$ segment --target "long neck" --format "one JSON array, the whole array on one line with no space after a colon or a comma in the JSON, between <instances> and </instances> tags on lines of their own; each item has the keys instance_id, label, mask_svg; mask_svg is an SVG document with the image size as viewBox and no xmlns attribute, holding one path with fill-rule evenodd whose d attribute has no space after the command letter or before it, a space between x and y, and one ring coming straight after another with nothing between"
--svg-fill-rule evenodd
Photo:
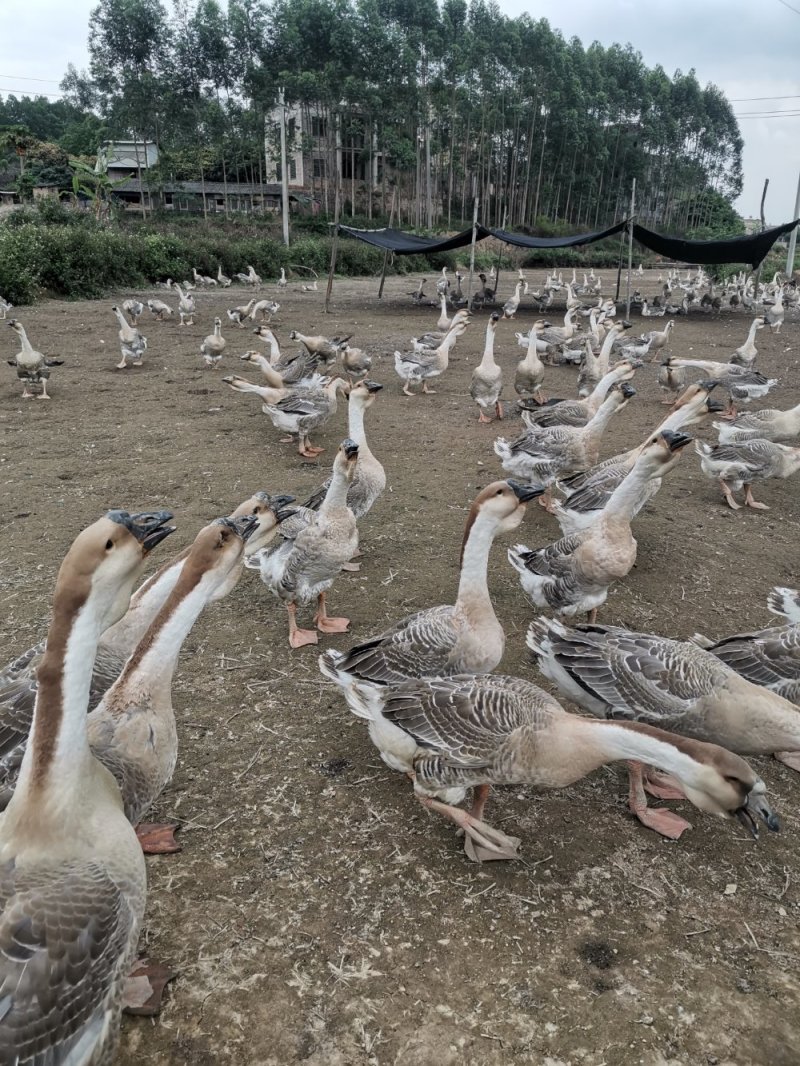
<instances>
[{"instance_id":1,"label":"long neck","mask_svg":"<svg viewBox=\"0 0 800 1066\"><path fill-rule=\"evenodd\" d=\"M364 424L365 408L359 403L351 400L348 407L348 436L359 445L360 455L367 453L371 454L367 443Z\"/></svg>"},{"instance_id":2,"label":"long neck","mask_svg":"<svg viewBox=\"0 0 800 1066\"><path fill-rule=\"evenodd\" d=\"M647 468L644 462L640 460L628 473L615 489L609 498L604 510L607 514L617 518L628 520L632 517L640 496L642 487L653 475L652 468Z\"/></svg>"},{"instance_id":3,"label":"long neck","mask_svg":"<svg viewBox=\"0 0 800 1066\"><path fill-rule=\"evenodd\" d=\"M747 345L754 348L754 343L755 337L757 330L757 324L755 320L754 320L750 328L748 335L747 341Z\"/></svg>"},{"instance_id":4,"label":"long neck","mask_svg":"<svg viewBox=\"0 0 800 1066\"><path fill-rule=\"evenodd\" d=\"M616 367L603 375L587 399L587 404L600 406L609 388L620 376Z\"/></svg>"},{"instance_id":5,"label":"long neck","mask_svg":"<svg viewBox=\"0 0 800 1066\"><path fill-rule=\"evenodd\" d=\"M488 590L487 575L489 553L497 530L496 523L479 512L471 525L463 551L457 601L459 605L473 604L477 602L491 606Z\"/></svg>"},{"instance_id":6,"label":"long neck","mask_svg":"<svg viewBox=\"0 0 800 1066\"><path fill-rule=\"evenodd\" d=\"M31 352L32 348L24 328L20 326L19 329L19 334L22 350L25 352Z\"/></svg>"},{"instance_id":7,"label":"long neck","mask_svg":"<svg viewBox=\"0 0 800 1066\"><path fill-rule=\"evenodd\" d=\"M115 312L115 314L121 327L124 329L129 328L129 325L127 321L121 311L117 309Z\"/></svg>"},{"instance_id":8,"label":"long neck","mask_svg":"<svg viewBox=\"0 0 800 1066\"><path fill-rule=\"evenodd\" d=\"M442 341L438 349L440 353L447 355L457 339L458 333L457 331L451 328L450 330Z\"/></svg>"},{"instance_id":9,"label":"long neck","mask_svg":"<svg viewBox=\"0 0 800 1066\"><path fill-rule=\"evenodd\" d=\"M617 330L612 328L607 334L603 341L598 358L602 374L606 374L608 367L608 362L611 349L618 332Z\"/></svg>"},{"instance_id":10,"label":"long neck","mask_svg":"<svg viewBox=\"0 0 800 1066\"><path fill-rule=\"evenodd\" d=\"M195 574L185 573L151 623L109 695L134 687L140 694L144 686L151 691L159 687L166 688L170 685L181 647L203 609L208 601L209 589Z\"/></svg>"},{"instance_id":11,"label":"long neck","mask_svg":"<svg viewBox=\"0 0 800 1066\"><path fill-rule=\"evenodd\" d=\"M347 494L350 482L344 472L338 468L334 468L330 484L320 510L325 511L346 506Z\"/></svg>"},{"instance_id":12,"label":"long neck","mask_svg":"<svg viewBox=\"0 0 800 1066\"><path fill-rule=\"evenodd\" d=\"M539 332L532 326L529 333L528 346L524 361L527 367L531 369L536 369L542 365L537 350L537 341L539 338Z\"/></svg>"},{"instance_id":13,"label":"long neck","mask_svg":"<svg viewBox=\"0 0 800 1066\"><path fill-rule=\"evenodd\" d=\"M597 411L585 427L584 432L590 435L602 434L607 424L616 410L618 406L614 397L610 395L600 406Z\"/></svg>"},{"instance_id":14,"label":"long neck","mask_svg":"<svg viewBox=\"0 0 800 1066\"><path fill-rule=\"evenodd\" d=\"M668 733L651 727L618 723L569 715L569 731L576 756L576 762L582 766L584 774L605 764L616 761L631 760L643 762L663 771L672 774L680 781L691 787L700 785L707 771L705 766L672 742ZM686 746L686 741L681 741L682 748Z\"/></svg>"},{"instance_id":15,"label":"long neck","mask_svg":"<svg viewBox=\"0 0 800 1066\"><path fill-rule=\"evenodd\" d=\"M494 347L495 331L491 322L487 327L485 345L483 356L480 364L482 369L486 370L495 369L496 365L494 359Z\"/></svg>"},{"instance_id":16,"label":"long neck","mask_svg":"<svg viewBox=\"0 0 800 1066\"><path fill-rule=\"evenodd\" d=\"M140 641L179 581L188 553L188 548L180 557L157 572L134 593L128 610L123 618L103 633L102 644L113 647L122 654L129 655Z\"/></svg>"}]
</instances>

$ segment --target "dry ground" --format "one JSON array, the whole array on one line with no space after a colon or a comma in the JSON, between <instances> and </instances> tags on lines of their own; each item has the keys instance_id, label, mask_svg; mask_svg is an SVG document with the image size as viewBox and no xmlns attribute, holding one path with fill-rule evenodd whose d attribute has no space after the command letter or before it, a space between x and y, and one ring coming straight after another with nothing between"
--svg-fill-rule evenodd
<instances>
[{"instance_id":1,"label":"dry ground","mask_svg":"<svg viewBox=\"0 0 800 1066\"><path fill-rule=\"evenodd\" d=\"M181 820L183 853L148 860L150 888L142 948L179 971L158 1020L126 1020L119 1063L279 1066L569 1064L792 1064L800 1062L798 1026L800 874L798 851L800 781L771 759L759 763L785 831L753 843L739 826L687 811L696 828L676 844L660 839L629 818L623 775L612 768L561 792L539 795L518 787L495 795L490 819L524 840L521 862L480 867L467 862L450 826L421 810L405 780L387 770L333 688L320 680L314 651L289 652L285 613L248 571L232 595L203 616L184 647L174 693L182 746L177 772L153 816ZM6 369L0 395L3 430L0 538L3 655L8 660L42 635L59 560L77 531L109 506L173 508L180 528L162 552L176 552L206 522L261 487L303 495L322 478L345 430L344 411L320 436L327 449L317 464L303 463L274 431L252 398L233 394L220 381L255 338L228 327L222 373L202 368L198 343L235 295L203 295L194 328L142 320L150 343L144 368L119 372L112 302L47 302L20 312L35 345L66 362L52 374L52 403L22 402L12 369ZM474 493L500 472L490 443L516 426L480 427L466 389L483 344L485 315L476 316L435 396L406 400L393 370L392 349L437 320L437 311L412 308L406 279L389 279L384 301L375 300L376 282L336 282L332 316L322 314L323 294L282 293L277 329L349 333L377 355L372 376L387 385L369 416L368 436L388 471L389 489L362 528L363 572L341 576L331 593L332 610L351 615L353 639L366 637L413 609L453 600L462 525ZM682 637L699 630L715 636L769 623L764 597L771 585L797 583L798 481L760 486L771 512L729 511L689 450L650 508L638 520L639 562L627 582L613 590L601 620ZM499 543L491 560L491 588L509 640L502 669L538 680L523 647L531 612ZM750 319L728 312L720 322L699 315L676 322L672 352L724 360L744 338ZM778 337L761 332L759 366L781 380L767 402L784 408L797 399L800 327L795 320ZM650 366L636 377L637 396L607 435L603 455L631 446L663 415ZM497 349L510 381L519 355L512 335L535 317L524 306L517 323L500 326ZM518 537L535 547L557 537L555 521L533 505ZM574 368L548 371L550 395L574 394ZM11 355L15 338L0 326L0 352Z\"/></svg>"}]
</instances>

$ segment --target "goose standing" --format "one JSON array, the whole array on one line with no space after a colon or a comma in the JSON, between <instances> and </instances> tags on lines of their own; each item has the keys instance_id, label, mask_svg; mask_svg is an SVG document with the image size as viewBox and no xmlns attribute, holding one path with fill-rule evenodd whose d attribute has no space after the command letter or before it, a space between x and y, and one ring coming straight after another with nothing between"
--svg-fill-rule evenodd
<instances>
[{"instance_id":1,"label":"goose standing","mask_svg":"<svg viewBox=\"0 0 800 1066\"><path fill-rule=\"evenodd\" d=\"M408 388L412 384L422 384L421 393L435 395L435 390L428 388L428 379L444 374L449 364L449 354L457 339L466 330L466 323L462 321L451 328L437 348L418 352L411 354L394 351L396 374L405 382L402 391L406 396L416 395Z\"/></svg>"},{"instance_id":2,"label":"goose standing","mask_svg":"<svg viewBox=\"0 0 800 1066\"><path fill-rule=\"evenodd\" d=\"M116 305L111 308L120 324L118 335L121 347L121 362L115 365L117 369L123 369L127 367L127 360L131 359L133 366L141 366L144 353L147 347L147 340L137 329L129 324L123 313Z\"/></svg>"},{"instance_id":3,"label":"goose standing","mask_svg":"<svg viewBox=\"0 0 800 1066\"><path fill-rule=\"evenodd\" d=\"M610 388L616 383L629 380L633 377L637 368L641 365L638 360L623 359L604 375L586 399L566 400L553 399L545 403L534 406L524 405L522 409L522 419L530 429L537 431L541 428L552 428L560 426L582 427L586 425L594 416L607 396Z\"/></svg>"},{"instance_id":4,"label":"goose standing","mask_svg":"<svg viewBox=\"0 0 800 1066\"><path fill-rule=\"evenodd\" d=\"M372 365L372 358L361 349L350 345L346 342L340 346L339 353L342 367L352 384L356 380L364 380L369 372Z\"/></svg>"},{"instance_id":5,"label":"goose standing","mask_svg":"<svg viewBox=\"0 0 800 1066\"><path fill-rule=\"evenodd\" d=\"M720 445L758 439L779 442L790 440L800 435L800 403L788 410L766 409L741 414L731 421L713 423L714 428L718 430Z\"/></svg>"},{"instance_id":6,"label":"goose standing","mask_svg":"<svg viewBox=\"0 0 800 1066\"><path fill-rule=\"evenodd\" d=\"M142 302L132 299L128 299L123 302L123 310L130 318L132 326L137 326L138 320L144 312L144 306Z\"/></svg>"},{"instance_id":7,"label":"goose standing","mask_svg":"<svg viewBox=\"0 0 800 1066\"><path fill-rule=\"evenodd\" d=\"M510 319L514 317L520 305L522 282L517 282L514 293L505 303L502 310L502 315L504 319Z\"/></svg>"},{"instance_id":8,"label":"goose standing","mask_svg":"<svg viewBox=\"0 0 800 1066\"><path fill-rule=\"evenodd\" d=\"M470 395L479 407L479 424L489 424L494 420L486 416L486 410L494 408L496 419L503 419L503 410L500 398L503 386L502 370L494 360L494 346L496 330L501 315L495 312L490 317L487 324L485 346L481 362L473 371L470 386Z\"/></svg>"},{"instance_id":9,"label":"goose standing","mask_svg":"<svg viewBox=\"0 0 800 1066\"><path fill-rule=\"evenodd\" d=\"M259 314L263 323L271 321L272 316L278 313L281 305L274 301L266 299L255 302L250 301L252 305L249 313L249 317L252 321L256 321Z\"/></svg>"},{"instance_id":10,"label":"goose standing","mask_svg":"<svg viewBox=\"0 0 800 1066\"><path fill-rule=\"evenodd\" d=\"M780 333L785 314L784 301L784 290L782 286L779 286L776 293L775 303L768 308L764 316L764 320L774 334Z\"/></svg>"},{"instance_id":11,"label":"goose standing","mask_svg":"<svg viewBox=\"0 0 800 1066\"><path fill-rule=\"evenodd\" d=\"M227 309L226 313L230 321L234 323L240 328L245 328L245 324L243 320L249 316L255 304L255 297L245 305L240 305L234 308Z\"/></svg>"},{"instance_id":12,"label":"goose standing","mask_svg":"<svg viewBox=\"0 0 800 1066\"><path fill-rule=\"evenodd\" d=\"M179 296L178 309L181 326L194 324L194 316L196 309L196 303L194 298L189 292L185 292L178 283L174 283L174 287L177 291Z\"/></svg>"},{"instance_id":13,"label":"goose standing","mask_svg":"<svg viewBox=\"0 0 800 1066\"><path fill-rule=\"evenodd\" d=\"M212 369L217 369L227 343L221 333L222 322L218 316L214 320L214 334L205 337L201 345L200 352L206 365Z\"/></svg>"},{"instance_id":14,"label":"goose standing","mask_svg":"<svg viewBox=\"0 0 800 1066\"><path fill-rule=\"evenodd\" d=\"M735 400L746 402L765 396L773 386L777 384L777 379L769 379L753 369L730 363L723 363L707 360L697 360L669 357L661 363L666 367L693 369L700 372L706 377L713 378L729 392L729 409L724 417L732 418L736 415Z\"/></svg>"},{"instance_id":15,"label":"goose standing","mask_svg":"<svg viewBox=\"0 0 800 1066\"><path fill-rule=\"evenodd\" d=\"M232 283L232 279L225 275L222 271L221 264L218 264L217 278L216 279L221 288L226 288L230 287Z\"/></svg>"},{"instance_id":16,"label":"goose standing","mask_svg":"<svg viewBox=\"0 0 800 1066\"><path fill-rule=\"evenodd\" d=\"M697 440L696 447L704 474L713 480L718 480L727 503L733 509L739 509L741 505L736 502L733 493L744 487L745 491L745 505L758 510L770 510L767 505L754 500L752 494L752 481L775 477L786 478L800 471L800 447L793 447L761 439L756 439L712 446Z\"/></svg>"},{"instance_id":17,"label":"goose standing","mask_svg":"<svg viewBox=\"0 0 800 1066\"><path fill-rule=\"evenodd\" d=\"M12 310L14 305L0 297L0 319L5 320L7 316L8 312Z\"/></svg>"},{"instance_id":18,"label":"goose standing","mask_svg":"<svg viewBox=\"0 0 800 1066\"><path fill-rule=\"evenodd\" d=\"M248 560L247 566L260 570L262 579L272 593L286 604L289 617L289 642L293 649L318 642L317 632L297 627L296 613L298 604L305 604L317 599L317 611L314 618L317 629L324 633L342 633L349 627L349 618L327 616L326 596L336 576L356 553L358 548L358 534L356 520L347 503L347 495L355 473L359 449L354 441L346 439L340 447L334 460L332 477L324 501L317 512L304 509L281 524L281 533L285 539L283 544L273 551L262 550Z\"/></svg>"},{"instance_id":19,"label":"goose standing","mask_svg":"<svg viewBox=\"0 0 800 1066\"><path fill-rule=\"evenodd\" d=\"M549 323L541 320L533 324L529 332L526 355L518 364L515 374L514 385L515 391L521 400L533 400L538 403L546 403L546 398L541 390L545 374L545 368L538 354L536 341L545 328L549 328Z\"/></svg>"},{"instance_id":20,"label":"goose standing","mask_svg":"<svg viewBox=\"0 0 800 1066\"><path fill-rule=\"evenodd\" d=\"M282 289L285 289L288 285L285 268L282 267L280 270L280 276L277 282L277 286Z\"/></svg>"},{"instance_id":21,"label":"goose standing","mask_svg":"<svg viewBox=\"0 0 800 1066\"><path fill-rule=\"evenodd\" d=\"M764 317L755 317L751 323L746 340L733 354L730 358L730 363L748 368L752 367L758 355L755 340L757 331L764 328L766 324Z\"/></svg>"},{"instance_id":22,"label":"goose standing","mask_svg":"<svg viewBox=\"0 0 800 1066\"><path fill-rule=\"evenodd\" d=\"M0 1026L0 1058L7 1063L39 1062L101 1064L113 1062L118 1038L124 980L134 955L145 905L146 875L142 850L123 810L119 790L111 774L91 756L87 736L87 707L94 655L101 633L123 614L147 553L172 530L164 525L169 512L142 516L115 510L78 535L59 569L45 654L41 666L31 739L24 757L17 788L0 822L0 942L7 946L0 956L0 986L3 992Z\"/></svg>"},{"instance_id":23,"label":"goose standing","mask_svg":"<svg viewBox=\"0 0 800 1066\"><path fill-rule=\"evenodd\" d=\"M147 307L156 320L160 321L164 321L165 317L171 317L174 313L173 309L163 301L157 299L147 300Z\"/></svg>"},{"instance_id":24,"label":"goose standing","mask_svg":"<svg viewBox=\"0 0 800 1066\"><path fill-rule=\"evenodd\" d=\"M21 349L15 356L13 360L8 361L10 365L16 368L18 379L23 380L23 389L22 398L33 398L35 394L29 391L29 385L41 385L41 392L36 395L37 399L50 400L47 390L47 382L50 376L50 367L63 365L63 360L48 359L44 354L35 350L30 343L24 328L19 320L11 319L7 325L20 337Z\"/></svg>"},{"instance_id":25,"label":"goose standing","mask_svg":"<svg viewBox=\"0 0 800 1066\"><path fill-rule=\"evenodd\" d=\"M464 676L411 681L381 689L364 687L360 712L380 736L394 735L394 756L414 782L415 793L422 804L454 822L465 834L465 852L474 861L516 859L520 839L508 836L483 821L485 805L492 785L524 785L546 789L567 787L603 765L617 761L641 760L669 773L681 783L688 798L703 811L742 821L754 837L758 837L757 816L774 829L777 822L766 800L764 784L743 759L715 745L679 738L662 730L633 723L599 721L568 713L552 696L531 682L508 676ZM470 812L455 806L472 786L473 802Z\"/></svg>"}]
</instances>

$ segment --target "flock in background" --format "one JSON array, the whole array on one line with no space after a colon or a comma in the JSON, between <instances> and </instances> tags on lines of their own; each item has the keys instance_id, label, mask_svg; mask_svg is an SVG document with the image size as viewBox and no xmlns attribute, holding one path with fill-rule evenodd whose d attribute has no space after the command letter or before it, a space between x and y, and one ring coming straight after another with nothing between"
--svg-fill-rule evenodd
<instances>
[{"instance_id":1,"label":"flock in background","mask_svg":"<svg viewBox=\"0 0 800 1066\"><path fill-rule=\"evenodd\" d=\"M778 332L799 303L797 287L779 276L757 289L742 275L715 293L705 273L668 271L655 301L633 295L643 317L671 316L635 340L593 273L569 280L553 273L533 292L522 272L503 303L490 275L481 276L477 305L489 309L483 354L469 384L479 423L516 425L492 443L506 477L491 483L474 499L465 524L458 585L450 604L427 606L350 648L325 650L318 660L389 766L410 778L417 800L463 830L465 851L475 862L515 858L520 842L485 819L492 785L563 788L607 762L627 762L630 809L643 825L676 839L690 824L667 809L650 809L646 796L689 799L699 810L737 819L752 833L780 828L762 781L743 756L771 754L800 772L800 592L774 588L768 606L783 619L774 628L719 640L677 641L596 622L611 587L630 573L638 553L632 525L692 442L688 429L717 415L718 445L694 442L704 474L718 483L729 506L762 509L752 485L800 471L800 407L738 412L777 383L756 370L758 330ZM200 530L191 547L135 588L149 553L173 531L171 512L109 512L78 535L59 569L48 636L0 673L0 1059L11 1062L111 1062L146 902L144 852L174 849L168 827L139 824L173 775L179 749L170 689L181 646L205 606L228 595L248 567L286 607L291 649L316 645L321 633L342 639L350 620L328 614L328 596L340 572L359 569L359 522L378 504L387 482L385 469L368 444L366 425L387 401L371 373L383 355L351 346L351 339L290 332L298 350L284 351L270 321L281 305L260 295L264 282L251 267L234 279L253 290L251 300L226 311L233 329L251 328L261 347L238 355L259 377L224 376L231 390L253 394L283 442L312 462L324 451L311 438L346 405L348 429L325 480L301 504L287 491L260 490ZM527 679L496 674L506 641L490 595L489 554L496 536L516 531L534 500L559 524L560 534L544 547L510 546L507 558L535 609L526 640L537 669L588 716L569 713L551 694ZM436 283L439 320L392 357L404 404L445 374L458 338L476 327L460 282L444 271ZM139 323L147 309L155 324L174 317L191 326L198 311L197 289L233 286L220 269L217 276L165 283L166 297L116 305L121 371L142 366L149 347ZM730 310L756 314L740 347L724 362L677 358L671 352L683 313ZM645 438L618 455L600 459L605 429L637 396L633 382L653 369L667 407ZM62 364L35 349L18 319L8 320L21 345L12 360L26 397L46 398L50 372ZM525 298L541 315L517 341L524 351L514 372L514 400L503 400L504 369L494 356L497 333L508 330ZM217 371L230 351L218 316L197 353L208 370ZM549 367L577 366L576 398L547 399ZM564 324L550 322L549 310L564 299ZM427 306L423 281L411 296L418 307ZM313 605L312 625L297 615ZM275 296L290 284L282 274Z\"/></svg>"}]
</instances>

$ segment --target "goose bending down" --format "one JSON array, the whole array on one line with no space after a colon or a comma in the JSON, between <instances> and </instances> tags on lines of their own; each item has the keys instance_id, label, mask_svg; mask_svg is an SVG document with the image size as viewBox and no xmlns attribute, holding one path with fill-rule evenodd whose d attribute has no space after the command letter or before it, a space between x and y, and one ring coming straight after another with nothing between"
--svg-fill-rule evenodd
<instances>
[{"instance_id":1,"label":"goose bending down","mask_svg":"<svg viewBox=\"0 0 800 1066\"><path fill-rule=\"evenodd\" d=\"M764 785L744 759L715 745L685 739L646 725L600 721L568 713L552 696L533 683L515 677L463 675L458 677L410 681L381 689L356 686L359 712L392 751L392 764L413 778L415 793L423 805L454 822L465 834L465 852L474 861L516 859L520 839L508 836L484 822L485 805L492 785L525 785L544 789L565 788L602 766L620 760L645 762L670 774L680 782L687 797L702 811L740 820L756 837L758 816L775 827L775 817L767 804ZM472 786L473 802L470 812L456 806ZM631 791L631 809L638 814L638 797Z\"/></svg>"},{"instance_id":2,"label":"goose bending down","mask_svg":"<svg viewBox=\"0 0 800 1066\"><path fill-rule=\"evenodd\" d=\"M226 288L230 287L232 283L232 279L225 275L222 271L221 264L218 264L218 269L216 278L218 285L222 288Z\"/></svg>"},{"instance_id":3,"label":"goose bending down","mask_svg":"<svg viewBox=\"0 0 800 1066\"><path fill-rule=\"evenodd\" d=\"M793 447L760 439L711 446L697 440L696 447L704 474L708 477L719 482L728 505L733 509L740 509L732 493L745 488L745 505L758 510L769 510L768 506L753 499L751 486L753 481L775 477L784 478L791 476L800 470L800 447Z\"/></svg>"},{"instance_id":4,"label":"goose bending down","mask_svg":"<svg viewBox=\"0 0 800 1066\"><path fill-rule=\"evenodd\" d=\"M759 439L775 442L790 440L800 435L800 404L787 410L773 409L763 409L742 414L728 422L713 422L714 428L718 430L720 444L736 443Z\"/></svg>"},{"instance_id":5,"label":"goose bending down","mask_svg":"<svg viewBox=\"0 0 800 1066\"><path fill-rule=\"evenodd\" d=\"M140 331L129 324L122 311L116 305L111 308L117 318L120 326L118 337L120 342L121 362L116 365L117 369L124 369L127 365L127 360L131 359L133 366L141 366L144 353L147 347L147 341Z\"/></svg>"},{"instance_id":6,"label":"goose bending down","mask_svg":"<svg viewBox=\"0 0 800 1066\"><path fill-rule=\"evenodd\" d=\"M289 617L289 640L291 647L296 648L319 642L316 631L297 628L296 608L317 599L317 611L314 618L317 629L324 633L342 633L349 627L349 618L327 616L326 595L337 575L358 550L358 534L356 520L347 503L347 495L355 473L359 449L354 441L346 439L340 447L334 460L332 477L325 498L318 511L312 511L304 508L281 524L280 534L285 538L283 544L271 552L266 549L255 554L247 563L249 567L260 570L262 579L272 593L286 604Z\"/></svg>"},{"instance_id":7,"label":"goose bending down","mask_svg":"<svg viewBox=\"0 0 800 1066\"><path fill-rule=\"evenodd\" d=\"M189 292L185 291L178 283L174 283L174 287L178 293L179 297L178 308L181 326L194 324L194 316L196 309L196 303L194 298Z\"/></svg>"},{"instance_id":8,"label":"goose bending down","mask_svg":"<svg viewBox=\"0 0 800 1066\"><path fill-rule=\"evenodd\" d=\"M752 367L758 354L755 342L756 332L764 327L766 324L764 317L755 317L751 324L746 341L736 350L730 358L730 363L748 368Z\"/></svg>"},{"instance_id":9,"label":"goose bending down","mask_svg":"<svg viewBox=\"0 0 800 1066\"><path fill-rule=\"evenodd\" d=\"M484 352L480 364L473 371L470 384L470 395L479 407L479 424L489 424L494 420L486 416L486 409L493 410L497 419L503 419L503 410L500 398L503 386L502 370L494 360L494 346L496 330L501 315L495 312L490 317L487 324Z\"/></svg>"},{"instance_id":10,"label":"goose bending down","mask_svg":"<svg viewBox=\"0 0 800 1066\"><path fill-rule=\"evenodd\" d=\"M135 327L144 311L144 304L138 300L128 299L123 302L123 310L129 317L131 321L131 325Z\"/></svg>"},{"instance_id":11,"label":"goose bending down","mask_svg":"<svg viewBox=\"0 0 800 1066\"><path fill-rule=\"evenodd\" d=\"M256 302L255 299L251 299L247 304L227 309L226 312L228 319L240 328L245 328L245 323L243 320L249 316Z\"/></svg>"},{"instance_id":12,"label":"goose bending down","mask_svg":"<svg viewBox=\"0 0 800 1066\"><path fill-rule=\"evenodd\" d=\"M511 443L501 437L495 441L494 450L500 459L504 470L516 477L544 486L564 474L585 470L597 461L603 433L612 416L623 408L637 392L628 382L613 384L594 416L583 427L561 426L531 429Z\"/></svg>"},{"instance_id":13,"label":"goose bending down","mask_svg":"<svg viewBox=\"0 0 800 1066\"><path fill-rule=\"evenodd\" d=\"M598 608L606 601L610 585L628 575L636 560L637 544L631 530L631 521L640 504L640 498L649 479L662 476L675 457L693 439L683 433L664 430L643 448L631 470L612 493L608 501L591 525L541 549L532 551L523 545L518 545L508 551L509 561L519 574L523 590L537 606L551 609L568 617L585 612L593 622Z\"/></svg>"},{"instance_id":14,"label":"goose bending down","mask_svg":"<svg viewBox=\"0 0 800 1066\"><path fill-rule=\"evenodd\" d=\"M21 349L15 356L13 360L8 361L10 365L16 368L18 379L23 380L23 389L22 398L34 398L48 400L47 387L51 367L63 365L63 360L57 360L49 359L42 353L33 349L23 325L18 320L10 319L7 325L20 337ZM35 394L28 389L32 385L41 386L41 393Z\"/></svg>"},{"instance_id":15,"label":"goose bending down","mask_svg":"<svg viewBox=\"0 0 800 1066\"><path fill-rule=\"evenodd\" d=\"M533 400L538 403L545 403L546 399L542 391L542 386L545 374L545 367L539 356L538 351L537 341L544 329L549 328L549 323L543 320L539 320L533 324L528 334L526 355L517 365L514 382L514 388L519 397L523 400Z\"/></svg>"},{"instance_id":16,"label":"goose bending down","mask_svg":"<svg viewBox=\"0 0 800 1066\"><path fill-rule=\"evenodd\" d=\"M679 641L609 626L591 625L566 626L559 622L540 618L532 623L526 639L540 670L566 697L597 717L639 722L695 739L718 744L742 756L772 754L795 770L800 770L800 710L782 697L743 678L714 655L690 641Z\"/></svg>"},{"instance_id":17,"label":"goose bending down","mask_svg":"<svg viewBox=\"0 0 800 1066\"><path fill-rule=\"evenodd\" d=\"M226 341L222 336L221 331L222 325L220 317L214 318L214 333L205 337L201 345L200 352L206 366L216 370L221 359L226 345Z\"/></svg>"},{"instance_id":18,"label":"goose bending down","mask_svg":"<svg viewBox=\"0 0 800 1066\"><path fill-rule=\"evenodd\" d=\"M548 428L560 426L583 427L592 419L599 409L609 390L615 383L630 380L641 365L638 360L626 359L617 363L598 383L586 399L567 400L551 399L544 404L533 407L525 405L522 411L522 419L529 428L535 430L539 427Z\"/></svg>"},{"instance_id":19,"label":"goose bending down","mask_svg":"<svg viewBox=\"0 0 800 1066\"><path fill-rule=\"evenodd\" d=\"M437 348L411 353L402 353L395 350L395 371L404 383L402 391L407 396L415 395L410 389L410 384L422 384L422 393L435 394L435 390L428 388L428 380L445 372L449 364L449 355L456 341L466 328L466 323L462 322L450 329Z\"/></svg>"},{"instance_id":20,"label":"goose bending down","mask_svg":"<svg viewBox=\"0 0 800 1066\"><path fill-rule=\"evenodd\" d=\"M0 821L0 938L0 986L3 992L0 1016L0 1057L6 1063L112 1063L118 1040L124 981L134 955L145 905L146 877L143 853L123 808L118 786L109 772L91 755L87 734L87 706L95 650L102 632L123 614L147 553L163 538L167 512L142 516L115 510L86 529L75 539L59 570L45 655L41 664L31 740L24 757L16 791Z\"/></svg>"},{"instance_id":21,"label":"goose bending down","mask_svg":"<svg viewBox=\"0 0 800 1066\"><path fill-rule=\"evenodd\" d=\"M705 377L712 377L728 391L730 399L728 411L726 417L733 417L735 413L735 401L749 402L753 399L761 398L777 383L777 379L768 379L757 371L731 363L723 363L711 361L685 359L670 357L662 362L662 366L699 370Z\"/></svg>"},{"instance_id":22,"label":"goose bending down","mask_svg":"<svg viewBox=\"0 0 800 1066\"><path fill-rule=\"evenodd\" d=\"M260 314L261 322L269 322L272 316L278 313L281 305L274 301L265 299L255 302L251 300L251 309L249 313L249 319L255 321Z\"/></svg>"},{"instance_id":23,"label":"goose bending down","mask_svg":"<svg viewBox=\"0 0 800 1066\"><path fill-rule=\"evenodd\" d=\"M424 609L402 619L380 634L344 652L329 650L319 660L321 672L340 686L351 710L359 714L361 696L356 696L354 685L387 686L413 678L450 676L466 673L488 673L497 666L503 655L505 640L503 629L494 611L489 593L487 575L490 551L496 535L517 529L524 516L527 502L539 495L541 491L512 481L497 481L486 487L475 499L468 515L462 544L458 590L455 604ZM378 722L370 724L370 736L387 763L397 769L406 769L391 762L391 738L384 747Z\"/></svg>"},{"instance_id":24,"label":"goose bending down","mask_svg":"<svg viewBox=\"0 0 800 1066\"><path fill-rule=\"evenodd\" d=\"M156 299L147 301L147 307L156 320L160 321L164 321L165 317L171 317L174 313L173 309L163 301Z\"/></svg>"},{"instance_id":25,"label":"goose bending down","mask_svg":"<svg viewBox=\"0 0 800 1066\"><path fill-rule=\"evenodd\" d=\"M320 335L310 336L305 335L293 329L290 333L290 340L299 341L309 354L316 356L326 366L332 365L336 360L341 346L351 339L351 335L329 338Z\"/></svg>"}]
</instances>

